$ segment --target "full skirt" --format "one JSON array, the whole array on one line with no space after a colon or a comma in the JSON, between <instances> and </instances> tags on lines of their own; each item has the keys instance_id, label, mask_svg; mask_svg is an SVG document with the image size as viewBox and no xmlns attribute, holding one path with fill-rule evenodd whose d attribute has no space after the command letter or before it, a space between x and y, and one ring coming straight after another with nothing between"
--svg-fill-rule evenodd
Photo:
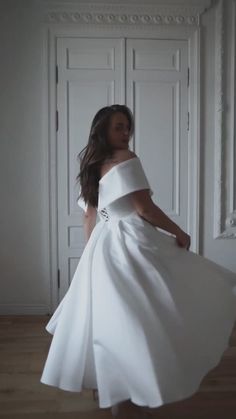
<instances>
[{"instance_id":1,"label":"full skirt","mask_svg":"<svg viewBox=\"0 0 236 419\"><path fill-rule=\"evenodd\" d=\"M45 384L57 387L67 391L79 392L85 388L98 389L99 407L106 408L127 399L140 406L156 407L190 397L197 391L204 376L218 364L224 352L227 348L236 317L236 274L210 260L178 246L175 238L159 230L133 212L132 214L122 219L98 222L94 228L78 264L68 291L58 306L45 328L53 337L40 381Z\"/></svg>"}]
</instances>

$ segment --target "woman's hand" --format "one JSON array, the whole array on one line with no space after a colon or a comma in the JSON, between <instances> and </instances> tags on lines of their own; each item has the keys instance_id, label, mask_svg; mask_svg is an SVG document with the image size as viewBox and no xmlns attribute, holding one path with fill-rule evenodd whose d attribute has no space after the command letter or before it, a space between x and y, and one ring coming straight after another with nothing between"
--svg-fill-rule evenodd
<instances>
[{"instance_id":1,"label":"woman's hand","mask_svg":"<svg viewBox=\"0 0 236 419\"><path fill-rule=\"evenodd\" d=\"M186 233L183 230L179 229L176 235L176 240L178 245L182 247L185 247L188 251L191 244L191 237Z\"/></svg>"}]
</instances>

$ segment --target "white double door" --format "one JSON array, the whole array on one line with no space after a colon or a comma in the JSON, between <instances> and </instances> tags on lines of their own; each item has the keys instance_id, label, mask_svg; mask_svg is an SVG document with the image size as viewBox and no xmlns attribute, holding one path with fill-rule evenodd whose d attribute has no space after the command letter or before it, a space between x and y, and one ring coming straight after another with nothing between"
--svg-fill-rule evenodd
<instances>
[{"instance_id":1,"label":"white double door","mask_svg":"<svg viewBox=\"0 0 236 419\"><path fill-rule=\"evenodd\" d=\"M77 155L87 143L91 123L95 114L101 107L116 103L128 105L133 112L135 120L135 134L130 146L140 158L154 193L153 200L173 220L187 231L188 206L188 45L186 40L137 39L123 38L67 38L58 38L56 48L58 72L57 93L56 98L58 114L57 147L57 195L58 217L58 272L60 276L58 297L60 301L67 291L85 244L83 226L83 210L77 205L78 187L74 181L79 171Z\"/></svg>"}]
</instances>

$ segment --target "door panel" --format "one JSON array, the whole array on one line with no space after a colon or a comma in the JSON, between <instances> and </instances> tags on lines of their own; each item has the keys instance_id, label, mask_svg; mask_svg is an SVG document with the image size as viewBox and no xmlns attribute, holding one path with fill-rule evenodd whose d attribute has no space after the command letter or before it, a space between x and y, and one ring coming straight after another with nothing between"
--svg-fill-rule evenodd
<instances>
[{"instance_id":1,"label":"door panel","mask_svg":"<svg viewBox=\"0 0 236 419\"><path fill-rule=\"evenodd\" d=\"M127 103L134 113L135 121L135 133L131 146L141 159L150 182L154 194L152 198L169 216L183 228L186 229L188 213L187 200L188 135L187 126L188 98L187 76L188 66L188 48L187 41L144 39L68 38L58 38L57 46L58 83L57 88L57 107L59 114L59 125L57 134L58 212L58 256L60 276L59 301L63 298L69 286L85 244L83 226L83 210L77 205L78 187L74 182L80 168L76 159L79 151L87 144L91 120L100 107L115 103Z\"/></svg>"},{"instance_id":2,"label":"door panel","mask_svg":"<svg viewBox=\"0 0 236 419\"><path fill-rule=\"evenodd\" d=\"M187 125L188 109L188 88L187 84L188 70L188 46L187 41L127 39L126 56L127 54L126 84L127 104L133 109L135 120L134 148L141 159L149 179L154 193L152 197L155 203L170 217L186 231L187 226L188 206L187 171L188 165L188 129Z\"/></svg>"},{"instance_id":3,"label":"door panel","mask_svg":"<svg viewBox=\"0 0 236 419\"><path fill-rule=\"evenodd\" d=\"M57 184L58 210L58 255L60 279L59 300L63 298L69 286L85 244L85 240L83 228L83 210L78 206L76 201L79 191L75 179L79 171L79 165L76 158L78 154L87 143L92 119L99 108L116 103L124 103L124 39L59 38L57 42L57 57L58 73L57 96L57 106L59 118L59 123L57 135L57 162L58 180Z\"/></svg>"}]
</instances>

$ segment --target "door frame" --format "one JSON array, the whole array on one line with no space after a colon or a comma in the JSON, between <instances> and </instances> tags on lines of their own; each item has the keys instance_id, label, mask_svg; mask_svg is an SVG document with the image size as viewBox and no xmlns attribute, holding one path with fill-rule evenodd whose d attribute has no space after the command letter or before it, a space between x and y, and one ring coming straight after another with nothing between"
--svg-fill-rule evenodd
<instances>
[{"instance_id":1,"label":"door frame","mask_svg":"<svg viewBox=\"0 0 236 419\"><path fill-rule=\"evenodd\" d=\"M57 144L56 121L56 43L58 37L92 37L165 39L188 40L188 51L190 75L189 84L189 123L188 142L189 146L188 159L188 214L187 225L188 231L191 236L192 250L199 254L200 188L200 133L201 129L200 110L200 39L201 31L199 15L205 9L202 2L201 9L194 9L195 13L189 16L189 10L183 9L181 14L177 13L168 15L156 14L156 7L146 15L140 14L135 6L135 13L131 15L126 15L117 8L113 9L113 15L104 14L104 11L92 12L88 5L88 11L83 14L73 11L69 12L67 6L65 12L58 11L58 9L50 9L46 14L42 24L43 52L43 101L42 105L44 149L47 163L47 175L48 183L47 187L48 209L48 244L50 267L51 313L55 310L59 302L58 282L57 215L57 165L56 156ZM81 24L75 24L73 16L78 19L84 18ZM118 15L118 24L112 24L106 19L117 19ZM132 17L138 20L137 24L129 21ZM157 16L162 20L162 24L158 23ZM99 17L97 21L94 17Z\"/></svg>"}]
</instances>

